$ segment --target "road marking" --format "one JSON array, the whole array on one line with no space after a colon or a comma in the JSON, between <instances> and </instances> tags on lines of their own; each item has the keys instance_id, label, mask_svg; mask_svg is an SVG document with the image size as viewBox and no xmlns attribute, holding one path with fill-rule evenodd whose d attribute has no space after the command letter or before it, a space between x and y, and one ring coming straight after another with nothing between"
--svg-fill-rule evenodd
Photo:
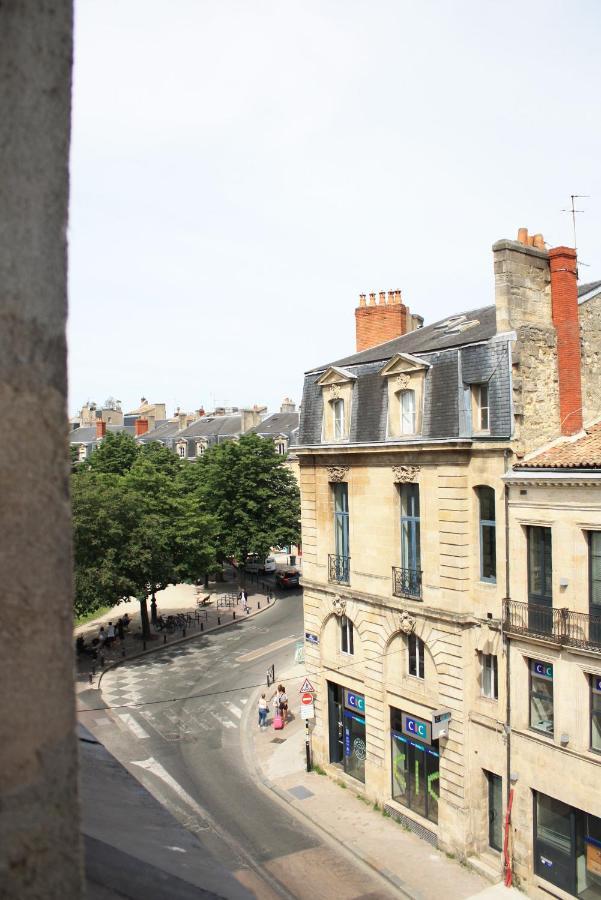
<instances>
[{"instance_id":1,"label":"road marking","mask_svg":"<svg viewBox=\"0 0 601 900\"><path fill-rule=\"evenodd\" d=\"M225 701L224 705L232 715L234 715L237 719L241 719L242 711L237 707L233 704Z\"/></svg>"},{"instance_id":2,"label":"road marking","mask_svg":"<svg viewBox=\"0 0 601 900\"><path fill-rule=\"evenodd\" d=\"M138 766L148 771L156 777L160 779L167 785L190 807L204 820L206 819L206 813L196 802L164 768L161 764L152 757L145 760L131 762L132 765Z\"/></svg>"},{"instance_id":3,"label":"road marking","mask_svg":"<svg viewBox=\"0 0 601 900\"><path fill-rule=\"evenodd\" d=\"M224 728L237 728L236 724L232 722L228 719L211 710L210 709L209 714L215 718Z\"/></svg>"},{"instance_id":4,"label":"road marking","mask_svg":"<svg viewBox=\"0 0 601 900\"><path fill-rule=\"evenodd\" d=\"M119 714L118 717L133 733L138 739L148 739L149 735L130 714Z\"/></svg>"},{"instance_id":5,"label":"road marking","mask_svg":"<svg viewBox=\"0 0 601 900\"><path fill-rule=\"evenodd\" d=\"M284 638L259 649L235 658L237 662L248 662L275 651L291 643L297 639L295 637Z\"/></svg>"}]
</instances>

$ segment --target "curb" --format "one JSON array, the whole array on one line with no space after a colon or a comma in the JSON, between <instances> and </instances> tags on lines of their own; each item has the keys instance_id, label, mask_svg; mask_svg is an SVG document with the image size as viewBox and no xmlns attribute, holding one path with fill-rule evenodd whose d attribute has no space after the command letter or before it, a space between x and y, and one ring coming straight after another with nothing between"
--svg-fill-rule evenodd
<instances>
[{"instance_id":1,"label":"curb","mask_svg":"<svg viewBox=\"0 0 601 900\"><path fill-rule=\"evenodd\" d=\"M310 822L316 828L355 859L359 859L366 867L392 885L401 895L409 900L423 900L423 896L418 893L412 893L401 879L388 870L379 868L361 849L355 848L351 851L338 835L313 817L309 812L297 805L288 792L277 786L265 775L255 754L251 752L252 739L250 729L246 727L240 731L243 754L247 767L256 776L258 783L275 795L281 801L285 804L287 810ZM255 709L258 699L263 688L258 688L247 706L248 712L245 716L245 726L251 713Z\"/></svg>"},{"instance_id":2,"label":"curb","mask_svg":"<svg viewBox=\"0 0 601 900\"><path fill-rule=\"evenodd\" d=\"M280 598L274 596L273 601L260 609L256 609L254 612L243 618L232 619L225 623L208 628L200 632L176 639L166 644L160 644L151 648L113 661L104 668L100 675L95 689L100 691L102 679L106 673L120 666L129 662L158 652L165 651L171 648L211 633L222 630L236 624L248 621L274 607Z\"/></svg>"}]
</instances>

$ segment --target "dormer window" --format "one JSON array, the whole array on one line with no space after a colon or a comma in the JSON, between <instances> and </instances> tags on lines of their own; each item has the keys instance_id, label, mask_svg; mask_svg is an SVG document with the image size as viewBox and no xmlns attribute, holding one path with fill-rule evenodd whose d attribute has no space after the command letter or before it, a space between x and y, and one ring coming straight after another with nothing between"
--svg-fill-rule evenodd
<instances>
[{"instance_id":1,"label":"dormer window","mask_svg":"<svg viewBox=\"0 0 601 900\"><path fill-rule=\"evenodd\" d=\"M341 440L345 437L344 404L344 399L339 398L332 401L332 406L334 430L334 440Z\"/></svg>"},{"instance_id":2,"label":"dormer window","mask_svg":"<svg viewBox=\"0 0 601 900\"><path fill-rule=\"evenodd\" d=\"M180 458L186 458L186 445L183 443L181 443L177 445L177 451Z\"/></svg>"},{"instance_id":3,"label":"dormer window","mask_svg":"<svg viewBox=\"0 0 601 900\"><path fill-rule=\"evenodd\" d=\"M473 428L475 432L489 432L490 428L489 419L489 388L488 383L476 384L472 386L472 416Z\"/></svg>"},{"instance_id":4,"label":"dormer window","mask_svg":"<svg viewBox=\"0 0 601 900\"><path fill-rule=\"evenodd\" d=\"M415 391L409 389L400 391L400 404L401 408L400 412L401 434L406 435L412 435L416 433L416 404Z\"/></svg>"}]
</instances>

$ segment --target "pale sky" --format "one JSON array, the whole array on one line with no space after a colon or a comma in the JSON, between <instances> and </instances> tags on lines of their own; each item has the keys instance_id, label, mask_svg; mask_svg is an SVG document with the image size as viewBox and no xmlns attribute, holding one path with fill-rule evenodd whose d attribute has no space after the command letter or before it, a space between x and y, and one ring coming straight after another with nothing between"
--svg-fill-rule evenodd
<instances>
[{"instance_id":1,"label":"pale sky","mask_svg":"<svg viewBox=\"0 0 601 900\"><path fill-rule=\"evenodd\" d=\"M491 245L499 238L514 238L520 225L541 233L550 245L573 244L571 218L563 212L572 193L592 195L578 202L578 243L582 282L601 278L601 118L599 114L601 5L595 0L566 2L510 0L236 0L76 0L76 24L70 218L70 413L89 399L101 403L111 395L134 407L142 397L191 410L220 400L237 405L263 403L276 411L284 395L300 402L303 371L355 351L354 310L361 292L401 289L404 302L429 321L495 301Z\"/></svg>"}]
</instances>

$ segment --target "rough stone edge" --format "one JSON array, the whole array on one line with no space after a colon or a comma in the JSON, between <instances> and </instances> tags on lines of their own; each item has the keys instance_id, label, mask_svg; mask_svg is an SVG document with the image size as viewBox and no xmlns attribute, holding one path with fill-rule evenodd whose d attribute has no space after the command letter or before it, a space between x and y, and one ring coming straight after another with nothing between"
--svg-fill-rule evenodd
<instances>
[{"instance_id":1,"label":"rough stone edge","mask_svg":"<svg viewBox=\"0 0 601 900\"><path fill-rule=\"evenodd\" d=\"M173 647L193 640L201 636L228 628L234 624L247 621L257 616L274 607L280 598L275 596L272 602L268 603L264 608L258 609L243 618L232 619L225 623L177 639L165 644L159 644L155 647L153 647L114 661L104 668L99 677L97 685L94 689L100 690L102 679L106 673L120 666L129 662L161 651L165 651Z\"/></svg>"},{"instance_id":2,"label":"rough stone edge","mask_svg":"<svg viewBox=\"0 0 601 900\"><path fill-rule=\"evenodd\" d=\"M252 733L250 728L246 727L251 714L254 710L263 687L256 690L251 701L246 705L243 720L244 725L241 729L241 741L243 756L247 769L256 776L257 781L264 789L269 791L285 804L286 809L307 820L317 829L325 834L333 842L341 846L347 853L352 853L336 833L321 823L295 801L288 792L278 787L265 775L255 754L251 752ZM389 871L376 866L362 850L353 848L352 856L360 860L363 865L388 882L408 900L423 900L422 895L410 891L401 879Z\"/></svg>"}]
</instances>

